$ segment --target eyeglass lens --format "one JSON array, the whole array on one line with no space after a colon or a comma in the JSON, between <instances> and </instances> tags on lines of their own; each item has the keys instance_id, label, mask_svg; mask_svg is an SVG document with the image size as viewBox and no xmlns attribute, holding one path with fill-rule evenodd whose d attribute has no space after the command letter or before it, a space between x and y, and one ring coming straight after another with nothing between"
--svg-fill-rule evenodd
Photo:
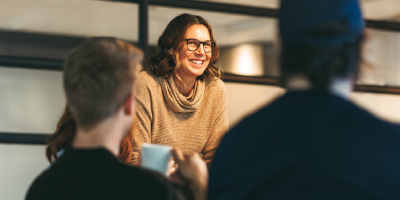
<instances>
[{"instance_id":1,"label":"eyeglass lens","mask_svg":"<svg viewBox=\"0 0 400 200\"><path fill-rule=\"evenodd\" d=\"M211 41L201 42L197 40L193 39L187 41L187 45L189 50L193 51L197 50L200 46L201 43L203 43L203 47L205 52L208 53L212 51L212 45L213 45Z\"/></svg>"}]
</instances>

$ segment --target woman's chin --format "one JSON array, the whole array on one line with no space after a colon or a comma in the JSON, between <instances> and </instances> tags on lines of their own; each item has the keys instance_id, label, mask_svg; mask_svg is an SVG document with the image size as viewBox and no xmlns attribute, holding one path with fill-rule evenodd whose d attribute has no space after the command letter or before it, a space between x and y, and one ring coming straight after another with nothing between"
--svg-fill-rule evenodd
<instances>
[{"instance_id":1,"label":"woman's chin","mask_svg":"<svg viewBox=\"0 0 400 200\"><path fill-rule=\"evenodd\" d=\"M204 71L202 71L200 72L192 74L197 77L202 75Z\"/></svg>"},{"instance_id":2,"label":"woman's chin","mask_svg":"<svg viewBox=\"0 0 400 200\"><path fill-rule=\"evenodd\" d=\"M192 77L197 77L202 75L204 71L205 70L194 70L190 71L190 73L187 73L188 78L189 76Z\"/></svg>"},{"instance_id":3,"label":"woman's chin","mask_svg":"<svg viewBox=\"0 0 400 200\"><path fill-rule=\"evenodd\" d=\"M178 72L178 74L181 76L187 77L187 78L191 77L195 77L194 78L202 75L204 72L206 68L205 68L189 67L191 68L186 68L186 70L184 70L180 71L184 73L179 73L179 69ZM183 67L182 69L184 69Z\"/></svg>"}]
</instances>

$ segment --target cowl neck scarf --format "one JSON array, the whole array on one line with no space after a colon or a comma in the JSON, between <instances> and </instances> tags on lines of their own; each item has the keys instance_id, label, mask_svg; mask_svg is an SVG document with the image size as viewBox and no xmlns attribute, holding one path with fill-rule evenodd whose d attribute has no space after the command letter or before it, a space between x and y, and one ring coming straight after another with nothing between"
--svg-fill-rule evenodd
<instances>
[{"instance_id":1,"label":"cowl neck scarf","mask_svg":"<svg viewBox=\"0 0 400 200\"><path fill-rule=\"evenodd\" d=\"M199 108L204 95L205 86L205 82L200 80L196 80L194 87L191 93L186 97L180 93L175 83L172 74L168 78L158 77L162 90L164 97L173 111L179 113L190 113L195 111Z\"/></svg>"}]
</instances>

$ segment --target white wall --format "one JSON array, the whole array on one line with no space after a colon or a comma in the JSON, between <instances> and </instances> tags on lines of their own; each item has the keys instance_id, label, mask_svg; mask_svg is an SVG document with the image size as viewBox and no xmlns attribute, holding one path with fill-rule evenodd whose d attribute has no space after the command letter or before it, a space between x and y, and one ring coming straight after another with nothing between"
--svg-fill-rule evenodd
<instances>
[{"instance_id":1,"label":"white wall","mask_svg":"<svg viewBox=\"0 0 400 200\"><path fill-rule=\"evenodd\" d=\"M61 72L53 71L32 70L0 67L0 132L48 133L53 131L65 104L61 80ZM23 199L27 189L32 181L48 164L45 158L45 150L44 146L26 145L12 145L0 144L0 200L12 200ZM248 115L282 95L286 90L273 86L233 83L225 83L228 90L230 102L228 106L230 123L232 127L244 117ZM355 101L383 118L400 123L400 95L373 94L365 93L353 93L352 97Z\"/></svg>"}]
</instances>

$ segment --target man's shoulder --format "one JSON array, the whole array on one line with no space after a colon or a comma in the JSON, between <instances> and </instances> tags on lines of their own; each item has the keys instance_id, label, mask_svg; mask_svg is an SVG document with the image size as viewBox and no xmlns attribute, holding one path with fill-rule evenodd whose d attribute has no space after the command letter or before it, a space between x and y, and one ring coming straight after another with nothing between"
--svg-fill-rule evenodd
<instances>
[{"instance_id":1,"label":"man's shoulder","mask_svg":"<svg viewBox=\"0 0 400 200\"><path fill-rule=\"evenodd\" d=\"M157 172L134 166L124 165L123 169L124 173L122 173L128 176L124 178L128 181L127 182L132 184L131 187L133 187L136 191L137 196L142 196L148 199L181 199L181 194L173 183L170 181L163 175Z\"/></svg>"},{"instance_id":2,"label":"man's shoulder","mask_svg":"<svg viewBox=\"0 0 400 200\"><path fill-rule=\"evenodd\" d=\"M346 103L340 113L335 116L345 122L347 121L355 126L357 126L361 129L369 130L374 131L381 133L388 133L393 134L396 138L400 133L400 126L381 118L367 110L350 101L346 101Z\"/></svg>"},{"instance_id":3,"label":"man's shoulder","mask_svg":"<svg viewBox=\"0 0 400 200\"><path fill-rule=\"evenodd\" d=\"M50 196L68 191L76 191L75 193L80 195L83 197L88 196L88 193L96 192L97 197L101 199L107 199L112 196L116 197L130 197L140 199L179 199L180 193L175 187L173 183L169 181L166 177L158 173L138 167L131 166L121 163L115 163L104 167L97 172L91 171L87 171L87 177L82 177L82 181L79 181L79 176L75 177L66 177L64 171L71 173L71 171L61 166L47 170L37 177L31 185L26 198L28 200L40 199L44 196L46 200ZM85 191L80 190L81 187L87 187ZM107 174L103 173L107 167ZM95 192L99 189L103 190ZM88 177L92 180L87 180ZM102 189L107 188L107 191ZM81 170L77 173L80 174Z\"/></svg>"},{"instance_id":4,"label":"man's shoulder","mask_svg":"<svg viewBox=\"0 0 400 200\"><path fill-rule=\"evenodd\" d=\"M138 180L138 179L142 179L147 182L151 183L153 182L157 184L171 184L171 183L166 177L161 174L157 172L140 167L128 165L121 163L120 167L120 171L128 176L130 176L135 179Z\"/></svg>"},{"instance_id":5,"label":"man's shoulder","mask_svg":"<svg viewBox=\"0 0 400 200\"><path fill-rule=\"evenodd\" d=\"M259 135L261 131L263 133L272 130L291 130L296 132L301 131L299 124L313 124L313 130L324 130L329 127L332 131L337 131L350 134L363 133L367 132L382 136L384 135L388 138L391 138L400 141L400 125L397 125L380 118L350 101L339 98L332 99L336 101L323 102L319 105L313 105L313 103L317 104L320 102L308 102L304 105L291 99L281 97L250 115L245 118L234 128L238 134L246 129L249 135L250 130L256 131L253 133Z\"/></svg>"},{"instance_id":6,"label":"man's shoulder","mask_svg":"<svg viewBox=\"0 0 400 200\"><path fill-rule=\"evenodd\" d=\"M33 200L40 199L41 194L43 187L45 183L46 178L48 175L48 170L46 170L43 172L38 176L37 176L31 184L27 192L25 199L28 200Z\"/></svg>"},{"instance_id":7,"label":"man's shoulder","mask_svg":"<svg viewBox=\"0 0 400 200\"><path fill-rule=\"evenodd\" d=\"M126 176L127 176L127 179L134 180L133 182L139 181L141 185L151 185L163 187L161 186L167 186L169 187L172 183L163 175L157 172L140 167L128 165L121 163L119 171Z\"/></svg>"}]
</instances>

